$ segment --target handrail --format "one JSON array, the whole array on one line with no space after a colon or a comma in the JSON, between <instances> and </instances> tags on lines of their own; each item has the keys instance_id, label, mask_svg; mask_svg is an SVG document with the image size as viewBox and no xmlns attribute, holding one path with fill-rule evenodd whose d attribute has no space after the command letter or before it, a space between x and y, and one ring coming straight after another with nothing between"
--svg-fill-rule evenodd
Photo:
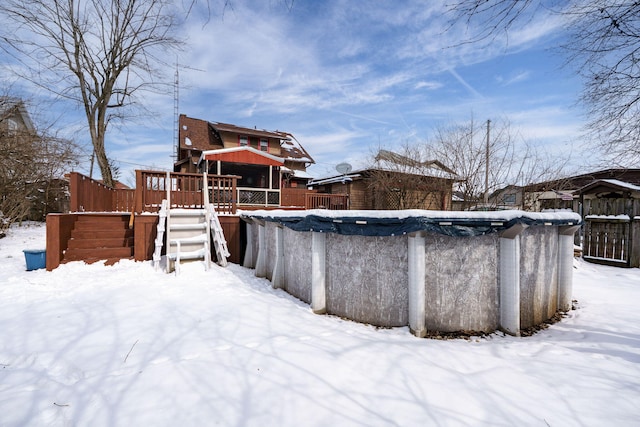
<instances>
[{"instance_id":1,"label":"handrail","mask_svg":"<svg viewBox=\"0 0 640 427\"><path fill-rule=\"evenodd\" d=\"M158 171L136 170L136 189L138 196L136 212L158 212L163 198L171 200L171 207L198 208L204 208L203 187L203 175L196 173L170 173ZM207 175L210 201L219 213L230 214L236 214L236 190L237 176Z\"/></svg>"}]
</instances>

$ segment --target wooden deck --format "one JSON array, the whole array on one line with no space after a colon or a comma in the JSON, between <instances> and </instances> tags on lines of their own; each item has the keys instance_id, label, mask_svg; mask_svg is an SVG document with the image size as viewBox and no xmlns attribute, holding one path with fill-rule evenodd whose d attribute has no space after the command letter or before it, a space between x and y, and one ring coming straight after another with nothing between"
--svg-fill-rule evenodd
<instances>
[{"instance_id":1,"label":"wooden deck","mask_svg":"<svg viewBox=\"0 0 640 427\"><path fill-rule=\"evenodd\" d=\"M172 208L203 208L203 175L139 170L136 173L136 189L112 189L96 181L76 172L70 173L70 214L51 214L47 216L47 269L51 270L68 261L81 260L89 262L104 259L111 263L124 258L130 258L140 261L152 259L160 206L169 191ZM247 209L273 209L275 206L249 205L238 205L237 176L208 175L209 199L218 213L230 254L229 262L241 263L244 242L241 236L241 221L237 213L238 208ZM282 200L288 204L274 208L297 209L321 208L330 209L348 209L348 196L342 195L319 194L303 189L290 189L282 188L281 193Z\"/></svg>"}]
</instances>

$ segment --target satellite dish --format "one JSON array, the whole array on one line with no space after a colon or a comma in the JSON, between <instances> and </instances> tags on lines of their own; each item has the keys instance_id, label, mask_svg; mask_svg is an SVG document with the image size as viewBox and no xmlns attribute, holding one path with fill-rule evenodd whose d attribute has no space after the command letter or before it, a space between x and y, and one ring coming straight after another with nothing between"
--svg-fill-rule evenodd
<instances>
[{"instance_id":1,"label":"satellite dish","mask_svg":"<svg viewBox=\"0 0 640 427\"><path fill-rule=\"evenodd\" d=\"M343 175L345 175L352 171L352 166L348 163L339 163L335 168L337 172Z\"/></svg>"}]
</instances>

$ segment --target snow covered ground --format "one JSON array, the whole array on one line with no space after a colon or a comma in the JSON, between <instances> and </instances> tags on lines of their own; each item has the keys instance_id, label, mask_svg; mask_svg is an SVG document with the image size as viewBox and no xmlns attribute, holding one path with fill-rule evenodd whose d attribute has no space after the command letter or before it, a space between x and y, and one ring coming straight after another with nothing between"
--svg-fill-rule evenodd
<instances>
[{"instance_id":1,"label":"snow covered ground","mask_svg":"<svg viewBox=\"0 0 640 427\"><path fill-rule=\"evenodd\" d=\"M205 271L201 263L186 265L179 277L154 271L150 263L122 262L111 267L71 262L51 272L41 270L26 272L22 249L44 248L44 226L14 227L0 243L0 426L477 426L638 426L640 415L640 269L622 269L577 262L574 279L574 297L580 304L565 320L529 338L516 338L495 334L487 338L444 341L414 338L406 328L379 329L329 316L313 315L309 307L237 265Z\"/></svg>"}]
</instances>

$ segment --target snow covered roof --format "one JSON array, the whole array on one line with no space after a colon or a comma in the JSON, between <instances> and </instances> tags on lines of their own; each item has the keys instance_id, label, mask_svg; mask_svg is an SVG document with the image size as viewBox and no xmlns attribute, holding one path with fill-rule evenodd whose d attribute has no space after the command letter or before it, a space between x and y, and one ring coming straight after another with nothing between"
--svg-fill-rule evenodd
<instances>
[{"instance_id":1,"label":"snow covered roof","mask_svg":"<svg viewBox=\"0 0 640 427\"><path fill-rule=\"evenodd\" d=\"M600 179L592 182L582 187L577 193L583 194L591 190L600 186L607 187L612 189L625 190L637 192L640 192L640 186L635 184L630 183L615 179Z\"/></svg>"},{"instance_id":2,"label":"snow covered roof","mask_svg":"<svg viewBox=\"0 0 640 427\"><path fill-rule=\"evenodd\" d=\"M328 184L349 182L362 177L361 173L350 173L352 174L339 175L327 178L315 179L310 182L309 181L309 185L326 185Z\"/></svg>"},{"instance_id":3,"label":"snow covered roof","mask_svg":"<svg viewBox=\"0 0 640 427\"><path fill-rule=\"evenodd\" d=\"M387 172L400 174L411 175L418 177L428 177L457 180L458 176L447 171L436 168L426 167L422 169L400 170L391 168L377 167L372 167L358 170L346 175L336 175L312 180L309 184L312 185L323 185L342 182L345 180L351 181L356 179L360 179L375 172Z\"/></svg>"},{"instance_id":4,"label":"snow covered roof","mask_svg":"<svg viewBox=\"0 0 640 427\"><path fill-rule=\"evenodd\" d=\"M288 133L283 133L288 137L281 140L281 146L282 154L283 158L288 161L308 163L316 163L313 159L306 151L293 135Z\"/></svg>"},{"instance_id":5,"label":"snow covered roof","mask_svg":"<svg viewBox=\"0 0 640 427\"><path fill-rule=\"evenodd\" d=\"M311 179L313 178L310 174L305 171L292 169L282 166L280 170L284 173L290 174L292 176L296 178L303 179Z\"/></svg>"}]
</instances>

